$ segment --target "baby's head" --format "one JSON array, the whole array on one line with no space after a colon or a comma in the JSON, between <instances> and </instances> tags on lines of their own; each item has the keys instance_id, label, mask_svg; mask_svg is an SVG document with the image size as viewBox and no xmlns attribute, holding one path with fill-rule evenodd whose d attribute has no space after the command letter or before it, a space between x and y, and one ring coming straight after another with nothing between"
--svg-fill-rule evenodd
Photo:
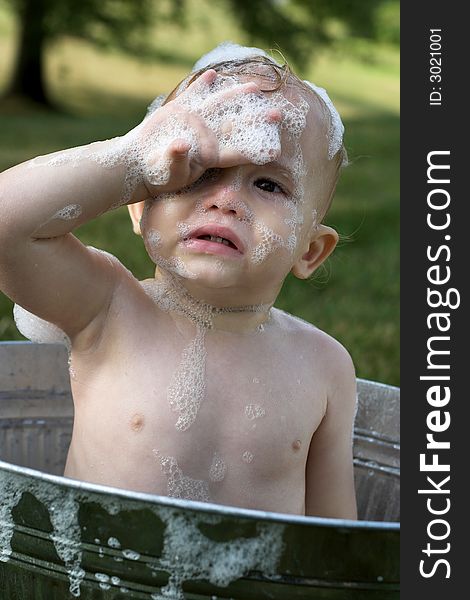
<instances>
[{"instance_id":1,"label":"baby's head","mask_svg":"<svg viewBox=\"0 0 470 600\"><path fill-rule=\"evenodd\" d=\"M238 220L238 235L243 238L246 228L255 232L255 239L248 251L255 273L262 266L270 278L273 269L282 272L282 281L290 270L300 278L308 277L334 249L337 241L337 233L321 224L330 206L341 167L346 160L341 119L324 90L300 79L285 65L280 65L259 49L223 44L197 62L192 73L165 98L153 102L148 113L171 101L180 102L186 108L199 114L206 120L222 146L235 149L247 158L247 164L209 171L194 184L173 194L167 194L147 203L143 221L143 232L149 254L158 264L190 279L199 270L190 268L195 261L165 250L162 238L167 235L172 223L165 224L165 218L179 202L187 205L192 200L195 208L192 214L175 209L178 217L173 225L178 231L179 243L188 248L189 237L209 221L221 226L229 226L231 218ZM182 93L208 69L216 71L217 77L211 86L201 85L191 96ZM262 93L230 96L230 89L242 83L254 81ZM202 108L211 95L228 90L227 100L211 107L210 114ZM266 119L267 114L278 115L278 118ZM139 218L139 211L135 209L134 222Z\"/></svg>"},{"instance_id":2,"label":"baby's head","mask_svg":"<svg viewBox=\"0 0 470 600\"><path fill-rule=\"evenodd\" d=\"M325 90L306 80L300 79L290 68L287 63L280 64L261 49L241 46L226 41L204 56L195 63L191 73L166 96L159 96L149 107L148 115L157 107L176 99L187 87L207 70L211 68L227 80L220 85L230 86L242 82L255 81L266 95L277 96L272 103L283 111L284 129L290 128L292 134L292 120L297 118L295 135L301 138L301 152L305 153L303 168L314 175L315 190L305 190L305 195L310 196L317 212L317 224L321 222L329 210L339 176L341 167L347 163L347 155L343 142L344 127L337 111ZM263 136L259 139L260 128L257 135L249 139L249 132L245 141L243 151L259 164L268 161L268 157L263 155ZM242 107L236 104L225 108L224 118L229 119ZM227 142L235 145L240 142L232 133ZM295 108L304 113L305 122L299 122L299 116ZM264 124L259 122L252 124L252 131ZM279 102L282 96L289 102ZM249 111L253 107L247 103L246 107ZM241 118L240 127L246 125Z\"/></svg>"}]
</instances>

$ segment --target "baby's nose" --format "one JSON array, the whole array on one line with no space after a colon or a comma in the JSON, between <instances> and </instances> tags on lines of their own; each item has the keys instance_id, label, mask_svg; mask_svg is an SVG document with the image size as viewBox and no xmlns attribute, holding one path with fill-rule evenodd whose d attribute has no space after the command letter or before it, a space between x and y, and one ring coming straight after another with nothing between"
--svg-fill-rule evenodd
<instances>
[{"instance_id":1,"label":"baby's nose","mask_svg":"<svg viewBox=\"0 0 470 600\"><path fill-rule=\"evenodd\" d=\"M204 208L208 211L219 211L225 214L230 214L238 218L244 218L247 213L247 208L243 200L241 200L237 186L231 185L220 185L215 188L212 193L204 199Z\"/></svg>"}]
</instances>

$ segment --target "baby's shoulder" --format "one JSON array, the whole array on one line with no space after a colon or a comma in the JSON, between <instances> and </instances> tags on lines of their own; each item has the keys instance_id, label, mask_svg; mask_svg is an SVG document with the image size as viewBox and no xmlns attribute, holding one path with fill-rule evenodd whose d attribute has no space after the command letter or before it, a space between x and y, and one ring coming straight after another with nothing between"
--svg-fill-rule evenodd
<instances>
[{"instance_id":1,"label":"baby's shoulder","mask_svg":"<svg viewBox=\"0 0 470 600\"><path fill-rule=\"evenodd\" d=\"M333 380L339 376L350 378L354 370L352 359L347 349L337 340L314 325L298 317L279 309L272 308L272 319L285 337L289 344L293 346L292 351L298 356L302 355L307 362L319 366L323 374Z\"/></svg>"}]
</instances>

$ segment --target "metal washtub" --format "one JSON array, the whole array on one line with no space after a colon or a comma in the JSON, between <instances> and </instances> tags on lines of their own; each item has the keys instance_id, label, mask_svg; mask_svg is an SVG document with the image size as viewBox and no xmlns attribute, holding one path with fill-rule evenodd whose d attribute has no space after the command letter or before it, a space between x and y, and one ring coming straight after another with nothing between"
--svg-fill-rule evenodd
<instances>
[{"instance_id":1,"label":"metal washtub","mask_svg":"<svg viewBox=\"0 0 470 600\"><path fill-rule=\"evenodd\" d=\"M250 600L255 599L294 600L300 599L385 600L399 597L399 388L358 379L359 401L354 440L355 474L360 521L354 521L285 515L155 496L79 482L61 476L71 435L73 412L65 348L59 345L7 342L0 344L0 598L11 600L61 600L69 598L126 600L132 598L156 600L169 598Z\"/></svg>"}]
</instances>

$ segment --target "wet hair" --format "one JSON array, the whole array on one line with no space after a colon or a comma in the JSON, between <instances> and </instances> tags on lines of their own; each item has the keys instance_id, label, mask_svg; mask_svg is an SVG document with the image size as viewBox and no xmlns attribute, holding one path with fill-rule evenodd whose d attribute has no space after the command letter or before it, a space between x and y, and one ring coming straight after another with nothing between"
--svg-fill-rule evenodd
<instances>
[{"instance_id":1,"label":"wet hair","mask_svg":"<svg viewBox=\"0 0 470 600\"><path fill-rule=\"evenodd\" d=\"M227 76L243 76L256 78L261 83L260 88L263 93L272 93L283 89L290 85L297 87L307 98L313 100L321 112L328 128L331 127L331 113L322 97L314 91L314 89L295 74L286 61L282 65L275 62L268 57L260 55L241 59L226 60L206 65L202 68L191 73L184 79L164 98L162 105L173 100L192 83L205 72L212 69L219 74ZM342 167L348 164L347 152L343 142L333 157L328 160L333 170L331 177L330 192L320 203L318 210L319 222L323 219L330 208Z\"/></svg>"}]
</instances>

